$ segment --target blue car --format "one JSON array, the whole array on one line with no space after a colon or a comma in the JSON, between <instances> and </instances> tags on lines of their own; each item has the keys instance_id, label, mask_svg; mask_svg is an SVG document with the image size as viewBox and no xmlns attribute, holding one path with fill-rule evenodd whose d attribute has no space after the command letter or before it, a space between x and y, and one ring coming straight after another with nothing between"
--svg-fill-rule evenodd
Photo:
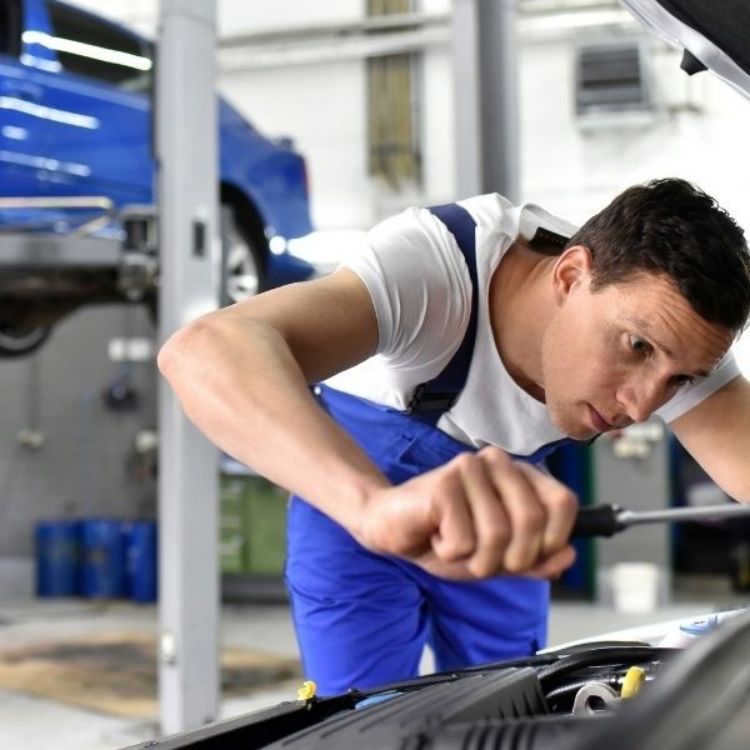
<instances>
[{"instance_id":1,"label":"blue car","mask_svg":"<svg viewBox=\"0 0 750 750\"><path fill-rule=\"evenodd\" d=\"M153 205L155 188L152 132L153 44L121 26L56 0L0 0L0 198L29 198L24 207L6 206L0 213L0 232L50 232L68 234L91 218L92 204L108 207L113 215L128 205ZM229 219L225 301L237 301L262 289L311 277L314 268L286 252L286 241L311 231L305 162L287 140L270 141L224 101L219 101L220 201ZM52 273L30 269L0 274L0 355L23 354L40 345L56 320L82 304L123 300L110 269L101 269L98 275L61 266ZM99 234L121 232L117 224L109 223ZM72 206L82 196L91 200L83 207Z\"/></svg>"}]
</instances>

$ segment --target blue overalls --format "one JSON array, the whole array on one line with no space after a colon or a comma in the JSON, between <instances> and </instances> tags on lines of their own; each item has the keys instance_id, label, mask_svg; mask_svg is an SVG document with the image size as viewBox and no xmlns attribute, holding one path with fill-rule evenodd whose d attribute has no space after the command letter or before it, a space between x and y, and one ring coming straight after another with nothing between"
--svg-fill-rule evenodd
<instances>
[{"instance_id":1,"label":"blue overalls","mask_svg":"<svg viewBox=\"0 0 750 750\"><path fill-rule=\"evenodd\" d=\"M531 654L545 645L549 583L526 578L498 578L470 583L443 580L404 560L371 553L356 542L343 528L299 497L292 497L289 510L286 579L305 675L317 682L319 695L339 694L353 687L368 688L416 675L425 642L433 649L438 672ZM441 465L470 448L435 427L440 415L450 407L466 381L474 344L477 314L475 223L463 207L451 204L430 209L453 233L468 265L473 287L471 317L464 339L452 360L435 379L417 388L408 412L402 412L321 385L314 389L322 406L347 431L393 484L399 484ZM537 463L560 443L554 443L523 459Z\"/></svg>"}]
</instances>

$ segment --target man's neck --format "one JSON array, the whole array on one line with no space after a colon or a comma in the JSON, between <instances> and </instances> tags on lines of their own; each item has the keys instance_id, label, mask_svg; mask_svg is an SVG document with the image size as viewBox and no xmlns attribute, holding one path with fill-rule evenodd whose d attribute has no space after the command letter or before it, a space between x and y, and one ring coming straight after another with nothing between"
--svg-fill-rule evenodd
<instances>
[{"instance_id":1,"label":"man's neck","mask_svg":"<svg viewBox=\"0 0 750 750\"><path fill-rule=\"evenodd\" d=\"M524 241L518 238L511 246L493 274L490 286L490 318L495 345L506 369L518 386L538 401L545 402L545 396L542 382L541 349L542 338L552 311L550 272L556 258L537 253Z\"/></svg>"}]
</instances>

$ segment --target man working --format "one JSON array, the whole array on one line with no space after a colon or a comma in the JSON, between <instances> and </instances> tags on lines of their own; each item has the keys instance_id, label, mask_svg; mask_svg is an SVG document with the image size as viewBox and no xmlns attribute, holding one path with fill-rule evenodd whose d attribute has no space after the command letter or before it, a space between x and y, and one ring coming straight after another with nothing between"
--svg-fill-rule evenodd
<instances>
[{"instance_id":1,"label":"man working","mask_svg":"<svg viewBox=\"0 0 750 750\"><path fill-rule=\"evenodd\" d=\"M329 277L275 290L200 318L173 336L160 352L159 366L178 394L188 415L214 443L294 494L289 513L287 579L305 670L325 695L414 676L425 643L432 645L439 670L532 653L545 641L548 583L574 561L568 540L577 509L573 493L533 466L565 439L585 440L659 414L713 479L733 498L750 502L750 387L727 352L750 312L750 260L742 231L708 196L681 180L661 180L628 189L579 230L532 205L515 207L499 195L487 195L430 210L409 210L370 231L367 249Z\"/></svg>"}]
</instances>

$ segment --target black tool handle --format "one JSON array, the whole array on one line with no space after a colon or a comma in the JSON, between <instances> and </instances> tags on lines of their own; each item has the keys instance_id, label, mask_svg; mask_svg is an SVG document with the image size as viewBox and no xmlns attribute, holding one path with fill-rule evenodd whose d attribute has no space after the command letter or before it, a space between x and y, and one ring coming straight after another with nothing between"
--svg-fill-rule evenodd
<instances>
[{"instance_id":1,"label":"black tool handle","mask_svg":"<svg viewBox=\"0 0 750 750\"><path fill-rule=\"evenodd\" d=\"M614 505L603 505L599 506L580 508L570 537L610 537L626 527L618 518L621 509Z\"/></svg>"}]
</instances>

